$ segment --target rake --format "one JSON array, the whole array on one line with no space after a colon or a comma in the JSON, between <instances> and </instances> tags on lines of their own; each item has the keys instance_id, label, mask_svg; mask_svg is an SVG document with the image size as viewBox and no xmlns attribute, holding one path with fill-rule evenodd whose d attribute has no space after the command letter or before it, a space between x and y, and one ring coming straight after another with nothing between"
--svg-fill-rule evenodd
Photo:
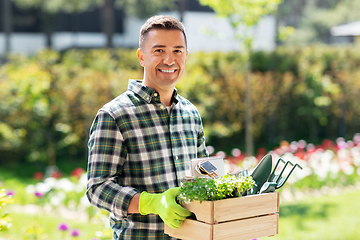
<instances>
[{"instance_id":1,"label":"rake","mask_svg":"<svg viewBox=\"0 0 360 240\"><path fill-rule=\"evenodd\" d=\"M260 193L264 193L276 191L274 190L282 187L286 182L296 167L298 167L302 170L303 169L298 163L294 164L292 162L288 161L285 162L283 159L279 158L268 178L267 182L264 183L260 190ZM284 163L285 164L278 175L274 174L280 162ZM288 165L291 165L292 167L288 174L284 177L282 176L284 172Z\"/></svg>"}]
</instances>

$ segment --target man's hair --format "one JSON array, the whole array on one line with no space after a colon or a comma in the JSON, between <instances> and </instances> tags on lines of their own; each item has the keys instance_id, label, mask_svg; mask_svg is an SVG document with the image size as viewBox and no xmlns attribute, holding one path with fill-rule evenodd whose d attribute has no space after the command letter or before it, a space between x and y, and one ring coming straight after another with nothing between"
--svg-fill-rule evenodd
<instances>
[{"instance_id":1,"label":"man's hair","mask_svg":"<svg viewBox=\"0 0 360 240\"><path fill-rule=\"evenodd\" d=\"M139 43L141 49L143 45L146 40L146 36L148 32L154 29L173 30L178 30L182 32L184 36L185 40L185 44L187 48L187 40L185 32L185 28L183 24L177 19L170 16L158 15L152 17L147 20L140 30Z\"/></svg>"}]
</instances>

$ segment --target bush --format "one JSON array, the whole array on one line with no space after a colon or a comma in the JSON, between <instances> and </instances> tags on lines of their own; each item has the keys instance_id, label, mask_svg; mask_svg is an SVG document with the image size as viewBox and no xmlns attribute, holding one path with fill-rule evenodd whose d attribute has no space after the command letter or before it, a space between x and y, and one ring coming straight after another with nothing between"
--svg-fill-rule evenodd
<instances>
[{"instance_id":1,"label":"bush","mask_svg":"<svg viewBox=\"0 0 360 240\"><path fill-rule=\"evenodd\" d=\"M360 108L356 99L360 92L360 52L348 47L310 46L304 49L290 48L279 48L270 53L262 52L254 53L251 60L252 67L250 86L245 85L246 74L241 67L243 63L238 53L201 53L190 53L188 60L187 69L183 79L178 85L179 93L194 103L198 108L202 116L208 144L228 152L235 147L243 148L245 144L245 92L250 90L252 102L253 130L255 146L270 149L283 140L303 139L316 144L325 138L334 139L339 136L348 138L359 129ZM8 63L0 67L0 154L4 163L9 158L14 164L25 161L42 162L51 165L57 165L61 162L75 162L79 160L84 164L89 128L97 110L104 104L126 90L129 78L141 79L143 73L136 56L135 50L120 50L112 52L105 50L72 50L62 53L51 51L43 51L31 57L21 56L14 56L9 59Z\"/></svg>"}]
</instances>

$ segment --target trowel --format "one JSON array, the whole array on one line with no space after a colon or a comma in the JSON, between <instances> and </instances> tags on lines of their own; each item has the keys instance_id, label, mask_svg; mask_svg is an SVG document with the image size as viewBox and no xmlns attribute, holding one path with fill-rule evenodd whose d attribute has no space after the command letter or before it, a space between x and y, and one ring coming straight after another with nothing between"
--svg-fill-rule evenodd
<instances>
[{"instance_id":1,"label":"trowel","mask_svg":"<svg viewBox=\"0 0 360 240\"><path fill-rule=\"evenodd\" d=\"M249 194L252 195L257 193L261 188L265 182L267 182L268 179L272 169L272 157L269 153L268 155L265 155L258 164L250 175L252 176L255 182L255 184L252 189L251 189Z\"/></svg>"}]
</instances>

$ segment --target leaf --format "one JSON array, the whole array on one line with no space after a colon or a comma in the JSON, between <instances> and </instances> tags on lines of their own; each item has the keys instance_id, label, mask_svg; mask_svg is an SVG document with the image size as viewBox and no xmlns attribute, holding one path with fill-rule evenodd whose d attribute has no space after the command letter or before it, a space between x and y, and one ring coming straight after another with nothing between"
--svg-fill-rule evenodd
<instances>
[{"instance_id":1,"label":"leaf","mask_svg":"<svg viewBox=\"0 0 360 240\"><path fill-rule=\"evenodd\" d=\"M183 184L180 189L180 193L178 197L179 202L186 203L196 200L200 201L200 203L203 201L212 201L239 196L243 193L249 191L255 183L251 176L247 177L241 177L239 178L235 176L226 175L215 179L205 178L200 179L197 177L191 181Z\"/></svg>"}]
</instances>

